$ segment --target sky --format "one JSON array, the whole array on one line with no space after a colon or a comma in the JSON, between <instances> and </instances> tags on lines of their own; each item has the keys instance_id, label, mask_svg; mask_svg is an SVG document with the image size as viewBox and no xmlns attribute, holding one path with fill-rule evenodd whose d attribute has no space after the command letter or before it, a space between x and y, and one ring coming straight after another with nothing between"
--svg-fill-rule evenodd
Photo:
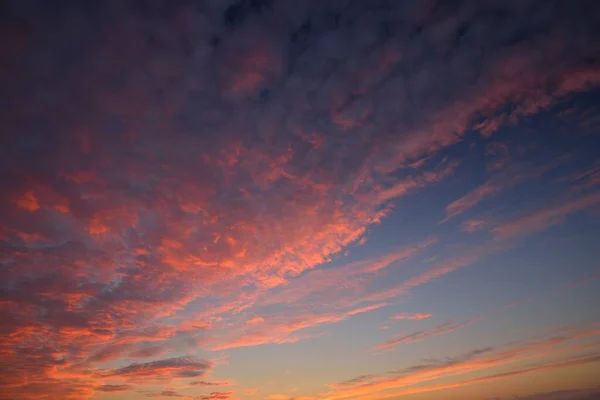
<instances>
[{"instance_id":1,"label":"sky","mask_svg":"<svg viewBox=\"0 0 600 400\"><path fill-rule=\"evenodd\" d=\"M9 0L0 4L0 400L194 399L199 400L543 400L591 400L600 397L600 109L600 5L595 1L449 1L339 0L71 1Z\"/></svg>"}]
</instances>

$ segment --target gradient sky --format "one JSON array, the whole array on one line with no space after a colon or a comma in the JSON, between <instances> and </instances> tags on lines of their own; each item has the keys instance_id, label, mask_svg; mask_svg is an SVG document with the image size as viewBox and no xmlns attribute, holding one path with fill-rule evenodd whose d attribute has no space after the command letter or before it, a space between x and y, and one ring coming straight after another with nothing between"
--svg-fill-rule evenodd
<instances>
[{"instance_id":1,"label":"gradient sky","mask_svg":"<svg viewBox=\"0 0 600 400\"><path fill-rule=\"evenodd\" d=\"M215 400L594 399L600 394L600 87L600 4L596 1L435 1L355 0L55 1L13 0L0 3L0 400L177 399Z\"/></svg>"}]
</instances>

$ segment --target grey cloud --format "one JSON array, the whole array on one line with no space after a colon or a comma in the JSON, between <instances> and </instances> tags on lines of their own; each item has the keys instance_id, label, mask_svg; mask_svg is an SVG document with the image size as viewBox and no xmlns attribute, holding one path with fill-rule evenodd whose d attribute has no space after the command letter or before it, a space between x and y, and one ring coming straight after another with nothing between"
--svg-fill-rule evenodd
<instances>
[{"instance_id":1,"label":"grey cloud","mask_svg":"<svg viewBox=\"0 0 600 400\"><path fill-rule=\"evenodd\" d=\"M132 386L130 385L106 384L107 385L102 385L95 388L95 390L103 392L117 392L126 391L132 388Z\"/></svg>"}]
</instances>

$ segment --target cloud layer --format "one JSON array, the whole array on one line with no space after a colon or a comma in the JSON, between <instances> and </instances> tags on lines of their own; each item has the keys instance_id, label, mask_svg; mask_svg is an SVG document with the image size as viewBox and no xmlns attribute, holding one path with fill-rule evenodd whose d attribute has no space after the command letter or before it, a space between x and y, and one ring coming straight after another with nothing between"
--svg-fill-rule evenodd
<instances>
[{"instance_id":1,"label":"cloud layer","mask_svg":"<svg viewBox=\"0 0 600 400\"><path fill-rule=\"evenodd\" d=\"M5 7L0 38L0 85L2 92L0 154L0 398L88 400L98 394L122 394L146 389L151 396L225 399L234 397L233 390L206 392L146 388L149 381L200 387L217 362L197 357L200 351L212 352L275 343L292 343L322 335L326 326L383 310L416 288L512 246L515 240L541 231L599 203L597 165L569 176L575 192L531 213L504 220L482 215L464 222L464 231L486 233L492 238L479 247L431 264L404 280L393 274L441 246L438 234L415 235L414 240L350 260L344 256L368 243L369 234L410 198L455 178L465 162L451 151L469 139L496 136L503 127L548 110L571 96L591 90L599 81L597 19L586 3L509 1L491 3L298 1L242 0L168 4L157 1L62 2L55 6L11 0ZM444 208L449 222L502 192L544 175L558 164L512 164L510 151L498 144L487 149L490 178ZM387 341L383 347L424 339L463 326L452 323ZM431 314L395 314L394 320L427 319Z\"/></svg>"}]
</instances>

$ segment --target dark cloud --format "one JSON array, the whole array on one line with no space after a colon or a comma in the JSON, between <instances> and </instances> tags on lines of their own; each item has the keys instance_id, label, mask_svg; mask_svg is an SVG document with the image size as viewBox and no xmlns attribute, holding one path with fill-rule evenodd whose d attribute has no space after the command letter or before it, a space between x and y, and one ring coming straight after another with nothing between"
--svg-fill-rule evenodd
<instances>
[{"instance_id":1,"label":"dark cloud","mask_svg":"<svg viewBox=\"0 0 600 400\"><path fill-rule=\"evenodd\" d=\"M196 386L217 386L223 384L219 382L197 381L193 381L189 383L191 384L189 385Z\"/></svg>"},{"instance_id":2,"label":"dark cloud","mask_svg":"<svg viewBox=\"0 0 600 400\"><path fill-rule=\"evenodd\" d=\"M259 14L267 10L272 4L273 0L236 0L226 8L223 14L223 21L226 26L230 28L235 28L243 23L247 17L253 14Z\"/></svg>"},{"instance_id":3,"label":"dark cloud","mask_svg":"<svg viewBox=\"0 0 600 400\"><path fill-rule=\"evenodd\" d=\"M359 384L360 384L373 378L375 376L371 375L362 375L339 383L340 386L353 386Z\"/></svg>"}]
</instances>

